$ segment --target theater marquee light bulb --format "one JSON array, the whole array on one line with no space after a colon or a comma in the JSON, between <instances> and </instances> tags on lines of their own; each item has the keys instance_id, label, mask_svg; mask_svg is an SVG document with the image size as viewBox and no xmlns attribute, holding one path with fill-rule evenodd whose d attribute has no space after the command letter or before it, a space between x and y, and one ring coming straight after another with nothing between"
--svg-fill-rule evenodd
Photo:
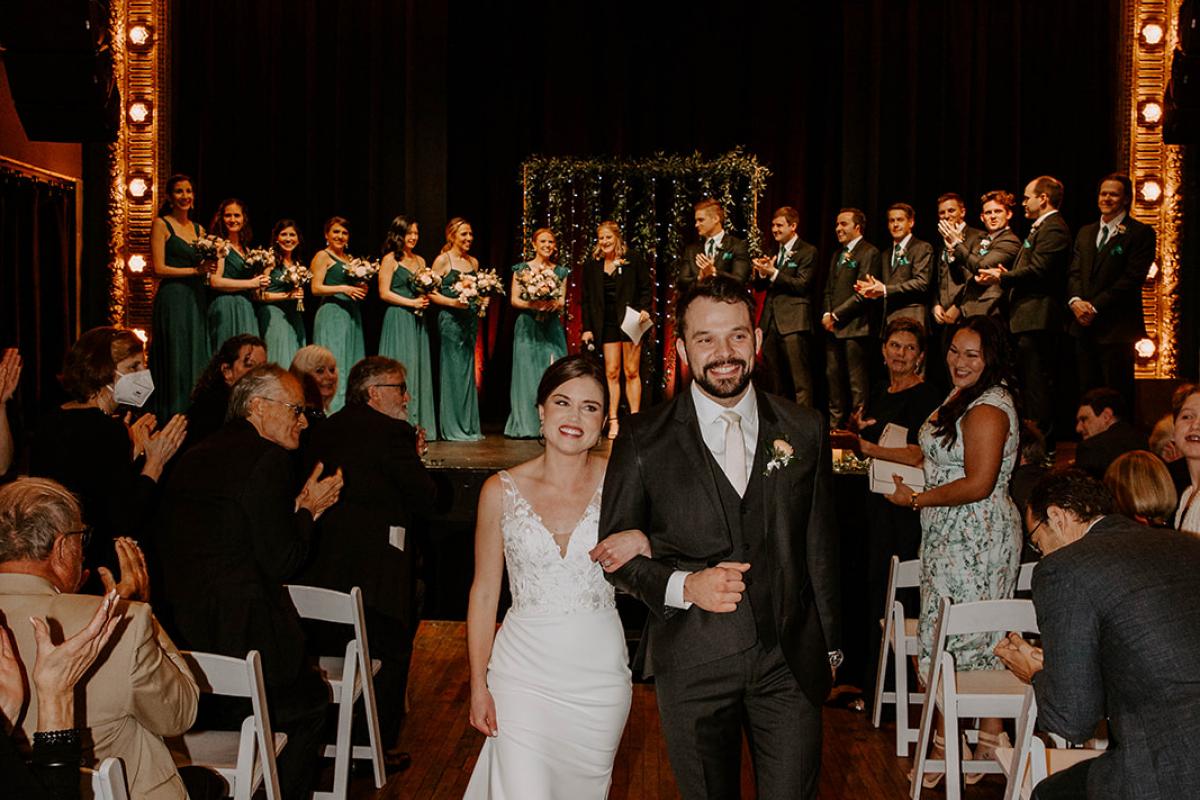
<instances>
[{"instance_id":1,"label":"theater marquee light bulb","mask_svg":"<svg viewBox=\"0 0 1200 800\"><path fill-rule=\"evenodd\" d=\"M1145 101L1141 107L1140 116L1143 124L1151 125L1155 125L1161 122L1163 115L1163 107L1158 101Z\"/></svg>"},{"instance_id":2,"label":"theater marquee light bulb","mask_svg":"<svg viewBox=\"0 0 1200 800\"><path fill-rule=\"evenodd\" d=\"M150 108L145 102L137 101L130 104L128 111L129 118L132 123L139 124L146 122L150 115Z\"/></svg>"},{"instance_id":3,"label":"theater marquee light bulb","mask_svg":"<svg viewBox=\"0 0 1200 800\"><path fill-rule=\"evenodd\" d=\"M1149 359L1153 357L1156 351L1156 346L1152 339L1146 338L1142 338L1135 343L1134 347L1136 355L1140 358L1145 359Z\"/></svg>"},{"instance_id":4,"label":"theater marquee light bulb","mask_svg":"<svg viewBox=\"0 0 1200 800\"><path fill-rule=\"evenodd\" d=\"M1161 185L1157 180L1149 179L1142 183L1140 190L1140 194L1143 201L1147 203L1153 204L1160 201L1163 193Z\"/></svg>"},{"instance_id":5,"label":"theater marquee light bulb","mask_svg":"<svg viewBox=\"0 0 1200 800\"><path fill-rule=\"evenodd\" d=\"M144 271L147 264L145 256L140 254L136 254L129 257L127 264L130 271L134 273L140 273Z\"/></svg>"},{"instance_id":6,"label":"theater marquee light bulb","mask_svg":"<svg viewBox=\"0 0 1200 800\"><path fill-rule=\"evenodd\" d=\"M141 328L133 328L132 333L140 340L144 343L148 343L148 336L145 330Z\"/></svg>"},{"instance_id":7,"label":"theater marquee light bulb","mask_svg":"<svg viewBox=\"0 0 1200 800\"><path fill-rule=\"evenodd\" d=\"M150 31L148 27L142 24L138 24L131 27L128 34L130 42L135 46L141 47L147 45L150 39Z\"/></svg>"},{"instance_id":8,"label":"theater marquee light bulb","mask_svg":"<svg viewBox=\"0 0 1200 800\"><path fill-rule=\"evenodd\" d=\"M1147 274L1147 280L1152 281L1156 278L1159 272L1159 267L1156 261L1152 263Z\"/></svg>"},{"instance_id":9,"label":"theater marquee light bulb","mask_svg":"<svg viewBox=\"0 0 1200 800\"><path fill-rule=\"evenodd\" d=\"M1162 25L1157 22L1149 22L1142 27L1141 34L1143 40L1147 45L1156 46L1163 42L1165 35L1165 31Z\"/></svg>"},{"instance_id":10,"label":"theater marquee light bulb","mask_svg":"<svg viewBox=\"0 0 1200 800\"><path fill-rule=\"evenodd\" d=\"M129 193L132 197L139 199L144 198L149 190L149 182L144 178L140 177L136 177L129 181L128 187Z\"/></svg>"}]
</instances>

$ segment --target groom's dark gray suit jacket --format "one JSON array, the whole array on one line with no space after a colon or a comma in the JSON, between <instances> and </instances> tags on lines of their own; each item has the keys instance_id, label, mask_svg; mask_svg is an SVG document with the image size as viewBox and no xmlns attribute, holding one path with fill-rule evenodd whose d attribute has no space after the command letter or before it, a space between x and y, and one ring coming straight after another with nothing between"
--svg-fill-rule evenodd
<instances>
[{"instance_id":1,"label":"groom's dark gray suit jacket","mask_svg":"<svg viewBox=\"0 0 1200 800\"><path fill-rule=\"evenodd\" d=\"M686 611L665 606L666 585L674 570L696 571L727 560L752 562L751 580L769 580L774 622L782 652L801 689L818 706L826 699L831 679L827 653L840 647L839 572L837 531L832 508L831 456L827 434L819 414L776 396L758 392L759 432L752 482L761 480L764 532L751 538L758 543L752 559L736 552L717 482L726 480L702 441L691 392L684 390L674 400L629 418L615 441L604 484L600 528L601 537L632 528L643 531L650 539L654 558L638 556L607 578L617 587L641 599L651 611L644 642L646 675L693 667L746 650L757 642L755 623L744 601L734 613L710 613L695 605ZM776 442L786 442L795 452L790 464L766 472Z\"/></svg>"}]
</instances>

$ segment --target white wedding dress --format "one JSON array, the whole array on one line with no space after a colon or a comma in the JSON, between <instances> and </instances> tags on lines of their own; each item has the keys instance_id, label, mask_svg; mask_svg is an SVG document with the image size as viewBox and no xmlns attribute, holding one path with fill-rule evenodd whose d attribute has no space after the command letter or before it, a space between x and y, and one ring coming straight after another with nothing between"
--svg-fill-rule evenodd
<instances>
[{"instance_id":1,"label":"white wedding dress","mask_svg":"<svg viewBox=\"0 0 1200 800\"><path fill-rule=\"evenodd\" d=\"M582 800L607 797L615 757L631 704L631 679L622 625L615 610L614 591L587 553L597 542L601 491L599 487L569 538L565 556L531 505L523 498L510 474L499 472L504 492L501 529L513 603L496 635L488 670L488 685L496 706L498 736L486 738L464 797L473 800Z\"/></svg>"}]
</instances>

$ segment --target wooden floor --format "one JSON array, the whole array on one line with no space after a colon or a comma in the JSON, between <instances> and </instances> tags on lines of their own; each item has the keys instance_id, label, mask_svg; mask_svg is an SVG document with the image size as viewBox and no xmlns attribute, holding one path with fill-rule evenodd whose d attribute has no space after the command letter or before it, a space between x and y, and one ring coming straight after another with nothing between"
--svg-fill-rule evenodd
<instances>
[{"instance_id":1,"label":"wooden floor","mask_svg":"<svg viewBox=\"0 0 1200 800\"><path fill-rule=\"evenodd\" d=\"M412 753L412 768L391 777L383 790L376 791L367 777L355 778L351 796L355 800L395 800L399 798L462 798L483 737L466 722L469 696L464 622L423 622L416 638L410 682L410 714L401 738L402 748ZM893 727L887 723L879 731L871 727L868 715L829 709L825 714L823 765L819 795L822 800L887 800L907 797L909 759L899 759L893 753ZM610 798L617 800L657 800L678 797L661 735L652 685L635 684L632 710L616 761ZM993 800L1003 796L1003 785L999 777L989 776L978 785L966 787L964 800ZM748 759L743 759L743 797L754 797ZM944 798L944 788L924 791L924 798Z\"/></svg>"}]
</instances>

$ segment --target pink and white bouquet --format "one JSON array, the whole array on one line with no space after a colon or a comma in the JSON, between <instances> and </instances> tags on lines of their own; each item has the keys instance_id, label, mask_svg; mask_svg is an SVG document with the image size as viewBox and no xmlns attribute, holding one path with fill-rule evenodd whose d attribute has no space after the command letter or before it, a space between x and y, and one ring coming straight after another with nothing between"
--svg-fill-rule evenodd
<instances>
[{"instance_id":1,"label":"pink and white bouquet","mask_svg":"<svg viewBox=\"0 0 1200 800\"><path fill-rule=\"evenodd\" d=\"M531 302L555 301L562 295L563 283L552 266L530 263L524 268L515 272L514 276L521 299Z\"/></svg>"},{"instance_id":2,"label":"pink and white bouquet","mask_svg":"<svg viewBox=\"0 0 1200 800\"><path fill-rule=\"evenodd\" d=\"M452 285L451 290L456 297L461 300L481 318L485 316L490 300L490 296L503 294L503 287L497 274L494 270L480 270L475 272L459 273L458 279Z\"/></svg>"},{"instance_id":3,"label":"pink and white bouquet","mask_svg":"<svg viewBox=\"0 0 1200 800\"><path fill-rule=\"evenodd\" d=\"M216 262L228 254L228 242L223 239L212 234L208 234L197 239L193 244L194 251L199 262L203 265L208 265L211 269L215 269Z\"/></svg>"},{"instance_id":4,"label":"pink and white bouquet","mask_svg":"<svg viewBox=\"0 0 1200 800\"><path fill-rule=\"evenodd\" d=\"M271 249L259 247L248 250L245 256L244 260L248 269L255 274L262 274L274 268L276 262L274 253Z\"/></svg>"},{"instance_id":5,"label":"pink and white bouquet","mask_svg":"<svg viewBox=\"0 0 1200 800\"><path fill-rule=\"evenodd\" d=\"M411 274L408 280L409 286L414 295L418 297L424 297L439 289L441 285L441 278L434 270L428 267L424 267L417 270ZM417 317L423 316L424 309L418 308L412 310Z\"/></svg>"},{"instance_id":6,"label":"pink and white bouquet","mask_svg":"<svg viewBox=\"0 0 1200 800\"><path fill-rule=\"evenodd\" d=\"M379 261L373 261L363 258L351 257L346 265L345 271L348 278L355 283L366 283L373 279L379 272L380 266Z\"/></svg>"},{"instance_id":7,"label":"pink and white bouquet","mask_svg":"<svg viewBox=\"0 0 1200 800\"><path fill-rule=\"evenodd\" d=\"M298 290L309 284L312 278L311 270L298 262L282 263L280 278L282 282L293 287L293 290ZM301 292L301 296L297 297L297 311L304 311L303 296Z\"/></svg>"}]
</instances>

